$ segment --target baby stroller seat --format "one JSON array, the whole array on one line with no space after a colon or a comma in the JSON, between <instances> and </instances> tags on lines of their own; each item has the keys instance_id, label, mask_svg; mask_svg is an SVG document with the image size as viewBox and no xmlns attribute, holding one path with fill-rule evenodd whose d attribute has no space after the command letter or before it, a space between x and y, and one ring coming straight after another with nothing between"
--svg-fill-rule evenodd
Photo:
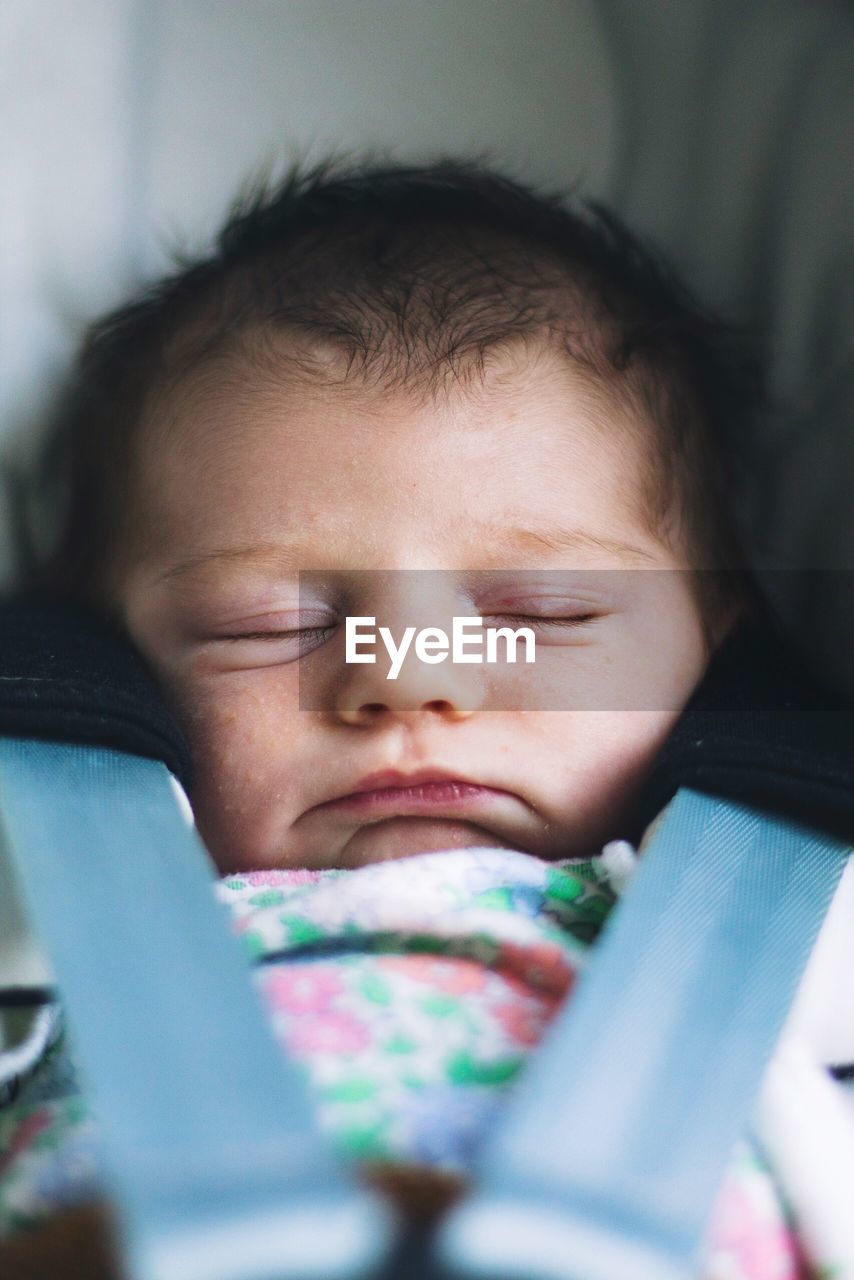
<instances>
[{"instance_id":1,"label":"baby stroller seat","mask_svg":"<svg viewBox=\"0 0 854 1280\"><path fill-rule=\"evenodd\" d=\"M49 955L102 1122L107 1191L117 1213L123 1273L135 1280L353 1280L357 1277L511 1280L687 1280L728 1154L745 1123L854 836L854 758L851 710L809 678L764 624L742 628L720 650L651 772L636 817L636 835L663 810L636 877L600 941L594 963L554 1022L496 1126L477 1169L477 1188L429 1236L400 1230L386 1204L351 1180L318 1134L299 1073L276 1049L246 982L246 965L209 895L210 870L200 844L176 804L169 773L190 784L187 752L143 666L126 641L96 616L58 602L24 599L5 603L0 618L0 836ZM121 908L142 895L148 906L145 916ZM159 891L168 870L171 894Z\"/></svg>"}]
</instances>

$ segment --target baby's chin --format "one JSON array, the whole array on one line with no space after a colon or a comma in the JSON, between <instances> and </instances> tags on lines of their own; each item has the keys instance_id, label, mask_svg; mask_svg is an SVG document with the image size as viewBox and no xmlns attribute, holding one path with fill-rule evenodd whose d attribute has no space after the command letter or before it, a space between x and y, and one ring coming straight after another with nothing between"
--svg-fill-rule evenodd
<instances>
[{"instance_id":1,"label":"baby's chin","mask_svg":"<svg viewBox=\"0 0 854 1280\"><path fill-rule=\"evenodd\" d=\"M219 845L199 829L210 856L221 876L251 871L306 869L310 870L349 869L425 853L467 848L498 848L518 851L546 862L554 862L566 858L589 858L599 852L604 842L615 835L604 833L602 839L584 840L577 849L566 842L559 849L529 847L523 842L510 840L483 825L458 819L417 816L394 816L361 826L337 848L334 840L319 848L267 848L253 852L245 844L235 850L227 840Z\"/></svg>"},{"instance_id":2,"label":"baby's chin","mask_svg":"<svg viewBox=\"0 0 854 1280\"><path fill-rule=\"evenodd\" d=\"M398 816L362 826L349 838L334 862L325 864L346 868L352 868L417 854L469 847L484 847L517 848L517 846L476 824L454 819L440 819L410 816Z\"/></svg>"}]
</instances>

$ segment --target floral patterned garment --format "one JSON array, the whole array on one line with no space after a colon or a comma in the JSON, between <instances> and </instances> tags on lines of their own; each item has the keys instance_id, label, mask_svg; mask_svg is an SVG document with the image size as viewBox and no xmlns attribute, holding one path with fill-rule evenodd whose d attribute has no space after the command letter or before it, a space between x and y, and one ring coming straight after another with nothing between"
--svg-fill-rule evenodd
<instances>
[{"instance_id":1,"label":"floral patterned garment","mask_svg":"<svg viewBox=\"0 0 854 1280\"><path fill-rule=\"evenodd\" d=\"M621 879L601 859L551 864L512 849L472 848L418 855L350 870L250 872L220 880L214 892L231 910L235 928L254 964L253 976L263 996L276 1037L304 1069L321 1125L344 1156L358 1159L466 1172L503 1098L586 963L588 951L615 901ZM0 1111L0 1231L33 1225L58 1208L97 1193L97 1127L73 1074L63 1034L57 1034L37 1063L18 1083L17 1096ZM714 1212L703 1254L703 1280L800 1280L820 1273L807 1270L784 1204L760 1151L745 1139L737 1148Z\"/></svg>"},{"instance_id":2,"label":"floral patterned garment","mask_svg":"<svg viewBox=\"0 0 854 1280\"><path fill-rule=\"evenodd\" d=\"M232 908L237 929L259 965L255 973L279 1038L310 1075L321 1123L341 1149L356 1156L435 1165L450 1171L465 1171L506 1085L514 1079L584 962L586 950L615 898L586 864L570 872L514 851L485 849L421 855L364 867L355 872L319 871L299 885L288 872L259 873L227 879L217 892Z\"/></svg>"}]
</instances>

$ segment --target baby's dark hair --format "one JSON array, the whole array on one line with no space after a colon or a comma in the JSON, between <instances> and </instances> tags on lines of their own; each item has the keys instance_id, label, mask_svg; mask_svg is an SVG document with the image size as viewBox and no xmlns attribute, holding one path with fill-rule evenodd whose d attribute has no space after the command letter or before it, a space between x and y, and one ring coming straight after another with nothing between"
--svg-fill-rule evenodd
<instances>
[{"instance_id":1,"label":"baby's dark hair","mask_svg":"<svg viewBox=\"0 0 854 1280\"><path fill-rule=\"evenodd\" d=\"M604 420L641 421L649 428L649 464L637 487L644 518L659 532L678 526L706 583L705 602L716 610L741 578L741 557L727 512L728 471L759 404L759 375L739 333L702 309L661 261L600 204L538 192L476 164L446 160L429 166L354 166L333 163L289 174L278 186L252 191L234 210L209 253L188 262L95 325L88 334L42 456L41 483L59 517L53 545L34 568L40 585L108 605L108 567L125 533L132 503L134 443L150 411L199 368L245 358L266 375L288 365L303 378L363 378L433 396L483 374L493 356L513 343L549 344L565 355L596 392Z\"/></svg>"}]
</instances>

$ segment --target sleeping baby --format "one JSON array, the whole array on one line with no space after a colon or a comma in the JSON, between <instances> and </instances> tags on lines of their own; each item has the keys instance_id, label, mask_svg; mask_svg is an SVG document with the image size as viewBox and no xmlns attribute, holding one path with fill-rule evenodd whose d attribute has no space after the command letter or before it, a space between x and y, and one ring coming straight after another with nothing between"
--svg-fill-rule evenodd
<instances>
[{"instance_id":1,"label":"sleeping baby","mask_svg":"<svg viewBox=\"0 0 854 1280\"><path fill-rule=\"evenodd\" d=\"M725 328L700 310L666 271L604 210L569 206L473 166L318 171L294 176L234 214L213 250L92 330L51 444L54 469L67 481L63 523L43 581L92 603L126 630L153 670L191 745L194 767L191 807L280 1039L306 1068L321 1121L336 1142L407 1210L427 1216L456 1195L492 1114L567 994L633 863L633 806L647 772L720 642L753 606L724 504L720 437L737 440L755 406L754 382ZM6 1225L32 1220L57 1203L95 1174L86 1110L75 1093L53 1102L24 1085L4 1125ZM534 664L433 661L408 650L394 672L379 646L374 661L346 661L345 620L367 618L396 636L408 628L445 627L459 615L534 633ZM787 1239L783 1213L771 1192L752 1202L764 1225ZM738 1175L772 1186L758 1157ZM74 1160L55 1135L61 1126L79 1142ZM43 1072L59 1061L61 1040L44 1056Z\"/></svg>"}]
</instances>

